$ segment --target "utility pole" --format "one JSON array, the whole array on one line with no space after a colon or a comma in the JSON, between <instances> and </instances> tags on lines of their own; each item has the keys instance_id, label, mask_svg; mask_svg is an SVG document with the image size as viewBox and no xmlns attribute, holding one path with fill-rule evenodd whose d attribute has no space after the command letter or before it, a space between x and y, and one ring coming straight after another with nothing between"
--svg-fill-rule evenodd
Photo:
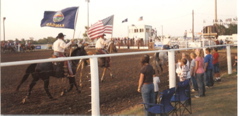
<instances>
[{"instance_id":1,"label":"utility pole","mask_svg":"<svg viewBox=\"0 0 240 116\"><path fill-rule=\"evenodd\" d=\"M3 17L3 33L4 43L5 41L5 23L6 17Z\"/></svg>"},{"instance_id":2,"label":"utility pole","mask_svg":"<svg viewBox=\"0 0 240 116\"><path fill-rule=\"evenodd\" d=\"M215 21L214 25L215 24L218 22L217 19L218 21L217 16L217 0L215 0L215 20L214 23Z\"/></svg>"},{"instance_id":3,"label":"utility pole","mask_svg":"<svg viewBox=\"0 0 240 116\"><path fill-rule=\"evenodd\" d=\"M192 39L194 42L194 10L192 10Z\"/></svg>"},{"instance_id":4,"label":"utility pole","mask_svg":"<svg viewBox=\"0 0 240 116\"><path fill-rule=\"evenodd\" d=\"M162 40L163 38L163 25L161 25L162 29Z\"/></svg>"}]
</instances>

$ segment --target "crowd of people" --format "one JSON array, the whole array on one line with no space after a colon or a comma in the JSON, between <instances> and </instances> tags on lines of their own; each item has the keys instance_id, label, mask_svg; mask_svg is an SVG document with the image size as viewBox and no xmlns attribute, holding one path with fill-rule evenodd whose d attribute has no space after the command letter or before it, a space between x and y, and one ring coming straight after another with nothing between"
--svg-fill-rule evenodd
<instances>
[{"instance_id":1,"label":"crowd of people","mask_svg":"<svg viewBox=\"0 0 240 116\"><path fill-rule=\"evenodd\" d=\"M23 47L27 47L25 48L30 47L32 46L31 42L23 41L12 41L8 40L10 41L2 41L1 44L1 48L6 50L21 51L23 50Z\"/></svg>"},{"instance_id":2,"label":"crowd of people","mask_svg":"<svg viewBox=\"0 0 240 116\"><path fill-rule=\"evenodd\" d=\"M219 65L219 57L218 48L212 48L214 49L206 48L205 51L205 57L202 49L197 49L193 52L188 55L187 53L182 53L182 57L180 58L176 64L176 69L177 81L181 81L180 82L184 81L188 79L190 80L190 84L191 90L192 92L196 93L195 98L200 98L205 96L206 94L206 88L211 88L213 87L215 82L221 82L220 70ZM155 73L154 69L149 62L150 58L149 59L149 55L144 55L141 60L142 67L140 71L140 74L137 91L141 93L142 97L144 103L156 103L158 91L160 89L158 89L160 81L159 77L156 76ZM235 66L237 71L237 56L235 56L235 60L234 65ZM151 115L150 113L146 111L146 115ZM151 106L146 105L146 108Z\"/></svg>"}]
</instances>

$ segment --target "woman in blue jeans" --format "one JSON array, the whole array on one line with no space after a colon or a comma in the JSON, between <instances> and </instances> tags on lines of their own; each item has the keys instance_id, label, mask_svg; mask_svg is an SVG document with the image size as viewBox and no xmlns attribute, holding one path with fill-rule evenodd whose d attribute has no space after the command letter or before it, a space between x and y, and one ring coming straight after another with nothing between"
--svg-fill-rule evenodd
<instances>
[{"instance_id":1,"label":"woman in blue jeans","mask_svg":"<svg viewBox=\"0 0 240 116\"><path fill-rule=\"evenodd\" d=\"M196 98L199 98L205 96L205 91L204 76L204 61L202 53L202 50L198 49L197 48L195 52L197 56L195 59L195 69L194 74L196 78L198 87L198 95L195 95Z\"/></svg>"},{"instance_id":2,"label":"woman in blue jeans","mask_svg":"<svg viewBox=\"0 0 240 116\"><path fill-rule=\"evenodd\" d=\"M149 64L149 59L150 61L149 55L144 55L141 60L141 63L142 67L140 71L140 74L138 87L137 91L141 93L142 97L144 103L155 103L154 89L153 80L153 76L155 71L154 71L153 67ZM146 112L146 115L152 115L148 112ZM146 108L148 108L151 106L147 105L146 104Z\"/></svg>"}]
</instances>

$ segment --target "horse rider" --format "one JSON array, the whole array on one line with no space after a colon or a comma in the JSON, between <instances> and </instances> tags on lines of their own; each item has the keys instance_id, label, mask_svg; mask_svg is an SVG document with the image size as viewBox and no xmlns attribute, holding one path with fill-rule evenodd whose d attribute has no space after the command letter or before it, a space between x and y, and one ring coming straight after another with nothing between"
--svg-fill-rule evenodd
<instances>
[{"instance_id":1,"label":"horse rider","mask_svg":"<svg viewBox=\"0 0 240 116\"><path fill-rule=\"evenodd\" d=\"M73 39L67 43L65 43L64 38L65 35L63 33L59 33L57 37L56 37L57 39L53 44L52 48L54 52L53 55L55 57L66 57L64 54L65 49L69 47L72 43L74 41ZM74 77L70 62L69 61L65 61L64 63L64 67L67 67L68 71L68 75L69 73L68 77ZM65 74L67 72L66 70Z\"/></svg>"},{"instance_id":2,"label":"horse rider","mask_svg":"<svg viewBox=\"0 0 240 116\"><path fill-rule=\"evenodd\" d=\"M100 54L108 54L108 52L104 49L105 45L109 44L104 40L104 36L106 36L104 33L96 42L95 49L96 47L96 52ZM107 64L110 59L109 57L105 57L105 66L109 65Z\"/></svg>"}]
</instances>

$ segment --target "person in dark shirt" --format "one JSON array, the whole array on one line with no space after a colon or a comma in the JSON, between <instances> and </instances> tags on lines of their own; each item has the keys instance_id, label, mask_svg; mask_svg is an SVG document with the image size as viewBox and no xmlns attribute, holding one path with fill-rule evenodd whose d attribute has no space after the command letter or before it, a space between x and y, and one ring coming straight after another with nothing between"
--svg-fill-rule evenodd
<instances>
[{"instance_id":1,"label":"person in dark shirt","mask_svg":"<svg viewBox=\"0 0 240 116\"><path fill-rule=\"evenodd\" d=\"M140 71L140 75L139 80L138 89L137 91L141 93L142 97L144 103L155 103L154 88L153 80L153 76L155 73L154 69L153 68L149 63L150 58L149 55L144 55L141 60L141 63L142 67ZM146 115L150 115L152 114L146 111ZM151 107L149 105L145 105L146 109L147 108Z\"/></svg>"}]
</instances>

